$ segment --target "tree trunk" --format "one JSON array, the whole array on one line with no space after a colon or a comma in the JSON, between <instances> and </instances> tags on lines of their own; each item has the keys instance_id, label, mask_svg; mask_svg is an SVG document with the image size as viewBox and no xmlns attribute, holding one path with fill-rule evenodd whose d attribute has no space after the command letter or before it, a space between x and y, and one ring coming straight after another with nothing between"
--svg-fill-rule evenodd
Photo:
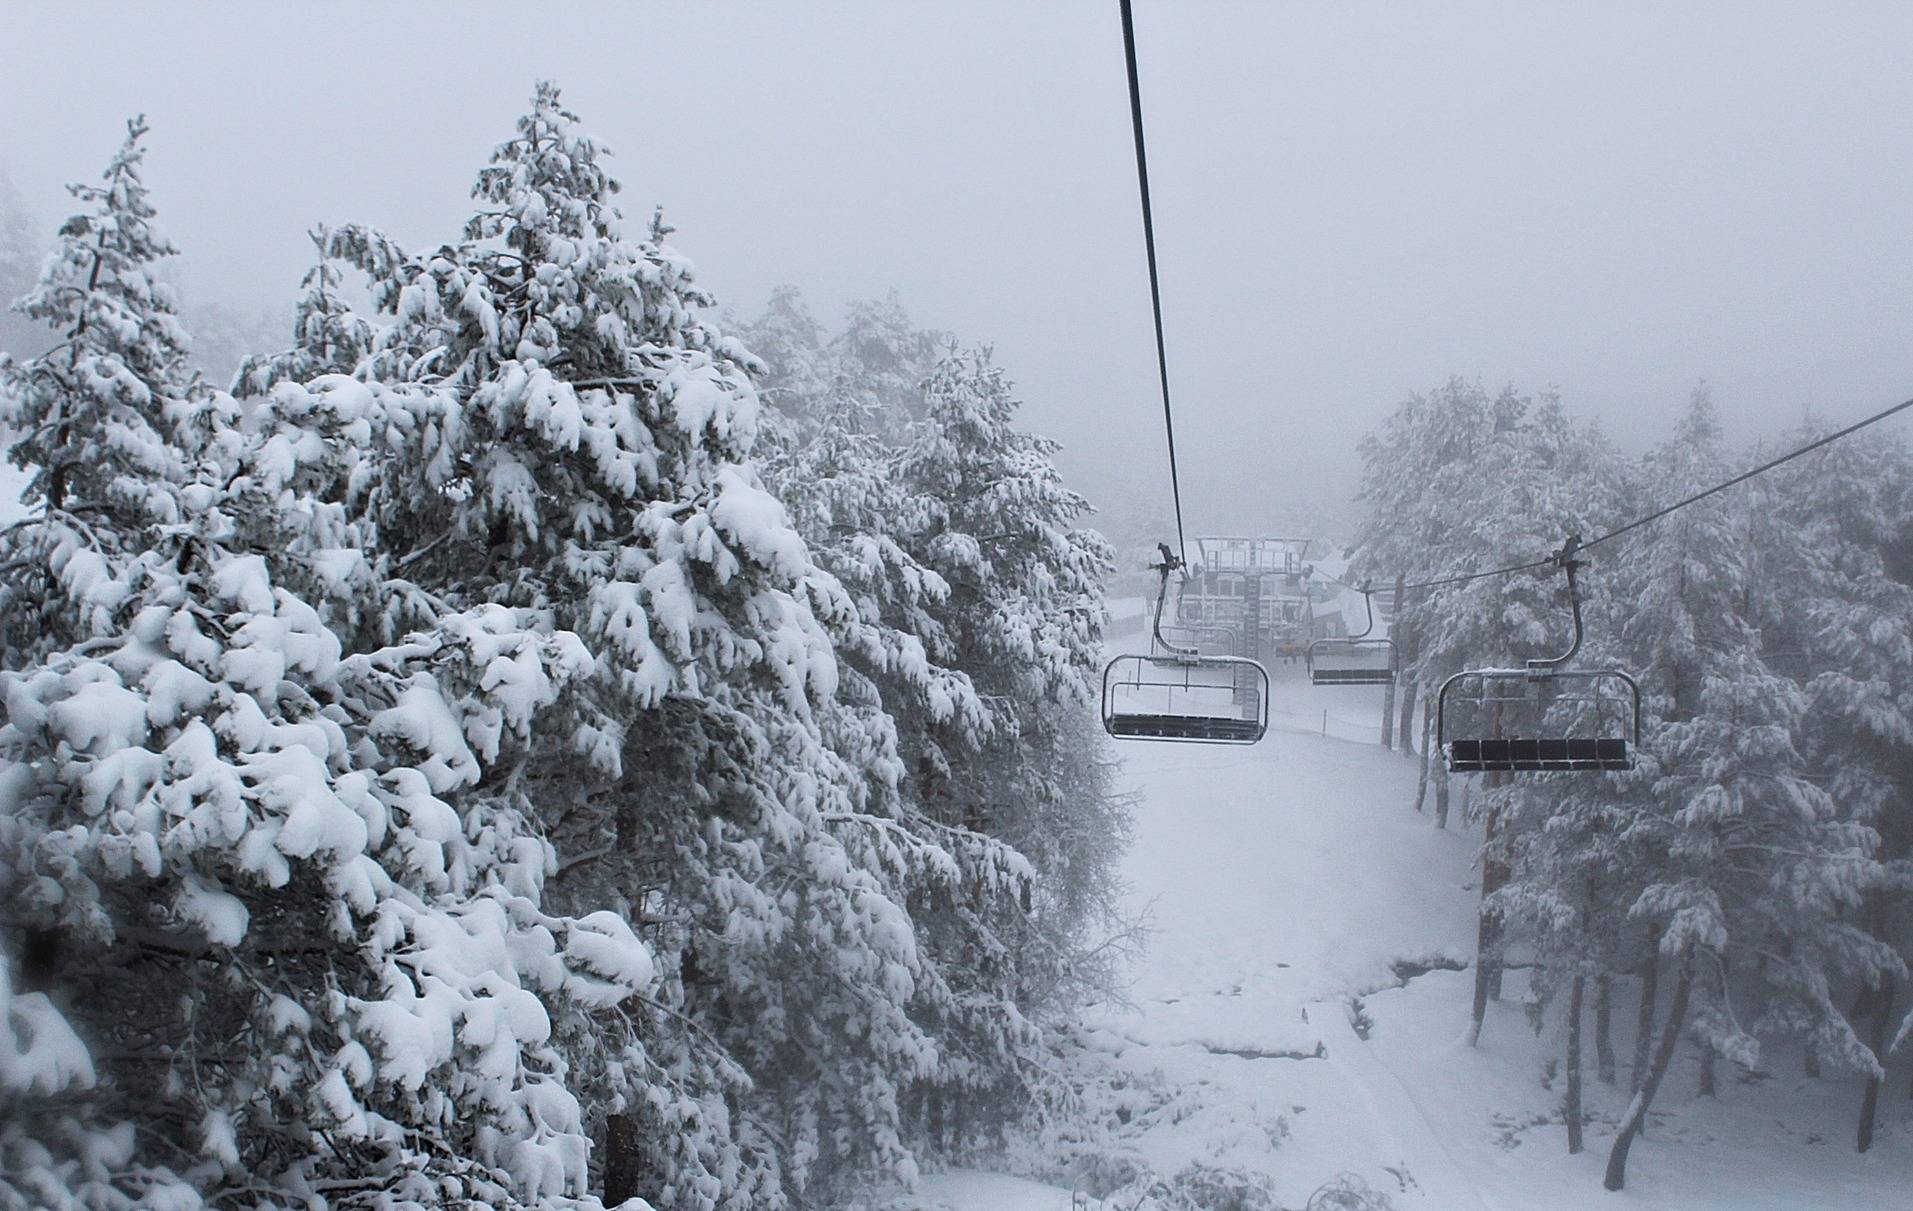
<instances>
[{"instance_id":1,"label":"tree trunk","mask_svg":"<svg viewBox=\"0 0 1913 1211\"><path fill-rule=\"evenodd\" d=\"M1882 985L1876 995L1870 1045L1876 1057L1884 1064L1888 1039L1889 1022L1892 1016L1896 990L1894 978L1890 974L1882 976ZM1860 1153L1868 1152L1873 1139L1878 1098L1883 1079L1883 1075L1869 1075L1865 1085L1858 1127L1857 1148Z\"/></svg>"},{"instance_id":2,"label":"tree trunk","mask_svg":"<svg viewBox=\"0 0 1913 1211\"><path fill-rule=\"evenodd\" d=\"M1469 1047L1477 1047L1485 1016L1489 987L1484 958L1491 943L1488 914L1484 911L1478 911L1477 953L1471 1012L1471 1023L1468 1038Z\"/></svg>"},{"instance_id":3,"label":"tree trunk","mask_svg":"<svg viewBox=\"0 0 1913 1211\"><path fill-rule=\"evenodd\" d=\"M1616 1083L1616 1062L1612 1039L1612 977L1604 970L1595 980L1595 1044L1598 1081L1611 1086Z\"/></svg>"},{"instance_id":4,"label":"tree trunk","mask_svg":"<svg viewBox=\"0 0 1913 1211\"><path fill-rule=\"evenodd\" d=\"M1481 901L1478 913L1477 959L1476 964L1475 1019L1477 1033L1488 1000L1500 1000L1503 970L1500 958L1501 923L1488 906L1489 898L1507 882L1508 872L1505 864L1490 857L1498 832L1498 812L1490 812L1485 820L1482 854Z\"/></svg>"},{"instance_id":5,"label":"tree trunk","mask_svg":"<svg viewBox=\"0 0 1913 1211\"><path fill-rule=\"evenodd\" d=\"M1386 749L1394 749L1397 691L1395 678L1384 685L1384 699L1381 715L1380 744ZM1407 736L1404 732L1403 738L1404 748L1407 744Z\"/></svg>"},{"instance_id":6,"label":"tree trunk","mask_svg":"<svg viewBox=\"0 0 1913 1211\"><path fill-rule=\"evenodd\" d=\"M1498 924L1488 906L1488 899L1505 879L1505 871L1487 856L1495 837L1497 821L1492 813L1485 822L1482 855L1481 900L1478 909L1477 949L1469 1041L1471 1047L1477 1045L1484 1021L1487 1003L1491 999L1498 999L1500 966L1496 954L1500 931Z\"/></svg>"},{"instance_id":7,"label":"tree trunk","mask_svg":"<svg viewBox=\"0 0 1913 1211\"><path fill-rule=\"evenodd\" d=\"M1448 821L1450 806L1450 781L1444 760L1437 754L1432 758L1435 793L1435 823L1438 828L1446 829Z\"/></svg>"},{"instance_id":8,"label":"tree trunk","mask_svg":"<svg viewBox=\"0 0 1913 1211\"><path fill-rule=\"evenodd\" d=\"M1652 1101L1669 1066L1683 1029L1691 990L1693 957L1691 942L1683 951L1676 972L1676 982L1668 1016L1644 1080L1632 1099L1610 1152L1603 1185L1609 1192L1623 1189L1629 1151L1636 1136L1640 1134Z\"/></svg>"},{"instance_id":9,"label":"tree trunk","mask_svg":"<svg viewBox=\"0 0 1913 1211\"><path fill-rule=\"evenodd\" d=\"M1647 1071L1652 1043L1658 987L1659 959L1657 950L1650 950L1641 968L1641 995L1631 1077L1631 1090L1638 1094Z\"/></svg>"},{"instance_id":10,"label":"tree trunk","mask_svg":"<svg viewBox=\"0 0 1913 1211\"><path fill-rule=\"evenodd\" d=\"M1697 1096L1717 1097L1717 1066L1718 1054L1711 1039L1698 1039L1702 1051L1698 1059ZM1697 982L1703 982L1716 1007L1725 1005L1728 970L1726 960L1722 959L1705 967Z\"/></svg>"},{"instance_id":11,"label":"tree trunk","mask_svg":"<svg viewBox=\"0 0 1913 1211\"><path fill-rule=\"evenodd\" d=\"M628 1200L657 1193L640 1188L643 1169L640 1127L636 1114L627 1112L609 1116L606 1125L606 1144L604 1160L602 1202L605 1206L616 1206Z\"/></svg>"},{"instance_id":12,"label":"tree trunk","mask_svg":"<svg viewBox=\"0 0 1913 1211\"><path fill-rule=\"evenodd\" d=\"M1564 1114L1567 1128L1568 1151L1572 1156L1583 1151L1582 1094L1582 1017L1585 977L1578 970L1572 979L1569 997Z\"/></svg>"},{"instance_id":13,"label":"tree trunk","mask_svg":"<svg viewBox=\"0 0 1913 1211\"><path fill-rule=\"evenodd\" d=\"M1398 684L1401 679L1397 674L1385 686L1381 725L1382 747L1394 749L1394 738L1398 731L1404 751L1410 747L1409 723L1412 719L1412 710L1401 710L1398 727L1396 721L1396 710L1398 702ZM1388 634L1389 639L1394 640L1399 629L1400 607L1405 573L1398 573ZM1402 667L1400 642L1396 642L1393 650L1397 671Z\"/></svg>"},{"instance_id":14,"label":"tree trunk","mask_svg":"<svg viewBox=\"0 0 1913 1211\"><path fill-rule=\"evenodd\" d=\"M1422 721L1419 760L1419 771L1415 807L1417 813L1422 812L1429 784L1430 746L1429 742L1433 724L1432 711L1425 703Z\"/></svg>"},{"instance_id":15,"label":"tree trunk","mask_svg":"<svg viewBox=\"0 0 1913 1211\"><path fill-rule=\"evenodd\" d=\"M1398 591L1395 596L1390 631L1395 640L1398 668L1407 669L1419 654L1414 630L1405 622L1403 594ZM1398 705L1397 734L1402 737L1403 745L1407 744L1418 696L1419 679L1409 677L1403 686Z\"/></svg>"}]
</instances>

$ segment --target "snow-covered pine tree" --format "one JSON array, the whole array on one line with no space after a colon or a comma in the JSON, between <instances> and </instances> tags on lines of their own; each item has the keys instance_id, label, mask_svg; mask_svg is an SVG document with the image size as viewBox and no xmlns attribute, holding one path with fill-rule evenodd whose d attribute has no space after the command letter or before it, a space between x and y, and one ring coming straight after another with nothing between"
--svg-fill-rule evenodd
<instances>
[{"instance_id":1,"label":"snow-covered pine tree","mask_svg":"<svg viewBox=\"0 0 1913 1211\"><path fill-rule=\"evenodd\" d=\"M1831 997L1835 977L1899 960L1847 917L1859 903L1852 862L1866 857L1867 830L1841 818L1795 741L1806 732L1810 702L1804 688L1769 664L1766 625L1782 616L1786 586L1773 552L1790 538L1773 520L1772 485L1758 483L1706 499L1631 537L1621 558L1623 598L1631 603L1623 631L1646 705L1643 768L1614 781L1627 791L1621 807L1633 817L1624 833L1661 858L1629 911L1652 930L1660 954L1676 961L1674 996L1648 1071L1615 1140L1605 1181L1611 1189L1624 1183L1627 1154L1685 1025L1682 1016L1692 995L1701 994L1695 1024L1706 1046L1748 1065L1756 1060L1755 1030L1801 1033L1826 1057L1864 1071L1873 1059ZM1647 459L1646 475L1663 490L1678 496L1725 478L1726 463L1716 410L1704 386L1696 391L1672 441ZM1758 970L1766 990L1765 1012L1751 1030L1736 1019L1722 995L1730 970Z\"/></svg>"},{"instance_id":2,"label":"snow-covered pine tree","mask_svg":"<svg viewBox=\"0 0 1913 1211\"><path fill-rule=\"evenodd\" d=\"M1079 525L1088 503L1065 486L1052 460L1056 445L1013 427L1018 403L1006 376L984 349L944 355L922 386L924 414L902 456L902 474L915 493L933 507L917 540L924 562L950 586L949 600L937 610L951 641L951 663L968 675L997 722L979 747L926 730L923 746L930 759L917 790L933 817L1006 840L1031 861L1038 875L1032 912L1010 953L971 953L962 966L982 982L979 993L1029 1004L1057 993L1081 976L1080 960L1111 923L1117 884L1113 868L1127 832L1125 804L1111 791L1106 745L1092 721L1103 612L1102 582L1112 567L1111 551L1101 537ZM956 1089L953 1114L1008 1093L1000 1081Z\"/></svg>"},{"instance_id":3,"label":"snow-covered pine tree","mask_svg":"<svg viewBox=\"0 0 1913 1211\"><path fill-rule=\"evenodd\" d=\"M1365 439L1363 494L1371 510L1358 541L1357 575L1406 574L1410 582L1506 565L1560 547L1568 534L1591 534L1617 515L1621 494L1612 453L1596 429L1575 423L1553 395L1530 399L1509 389L1492 398L1479 387L1453 379L1443 389L1405 401L1380 432ZM1535 573L1485 578L1411 594L1397 609L1397 626L1412 646L1404 708L1411 712L1415 685L1430 693L1451 673L1472 665L1506 666L1559 650L1567 643L1565 584L1552 568ZM1491 788L1473 801L1484 828L1482 894L1472 1032L1477 1036L1489 1001L1497 990L1501 924L1494 895L1508 877L1504 824L1511 811L1507 787ZM1424 752L1423 762L1436 762L1437 820L1447 817L1447 780L1436 754ZM1584 578L1589 614L1599 617L1601 582Z\"/></svg>"},{"instance_id":4,"label":"snow-covered pine tree","mask_svg":"<svg viewBox=\"0 0 1913 1211\"><path fill-rule=\"evenodd\" d=\"M552 1021L621 1004L655 986L651 953L614 913L567 919L543 910L540 889L553 858L501 781L532 716L592 666L578 639L485 603L397 646L349 654L316 608L276 580L273 569L311 556L295 514L283 528L257 508L274 493L233 484L263 476L296 493L287 468L225 426L230 408L176 394L181 335L146 265L156 243L129 142L91 214L71 220L36 297L43 317L69 327L44 379L8 380L45 393L68 372L95 395L15 399L43 430L14 449L34 477L62 558L94 562L84 592L51 591L35 602L50 638L24 667L0 676L0 857L7 923L0 950L0 1205L7 1208L520 1206L589 1205L588 1139ZM348 383L367 436L434 416L442 401L428 392L393 396ZM328 435L295 444L311 460Z\"/></svg>"},{"instance_id":5,"label":"snow-covered pine tree","mask_svg":"<svg viewBox=\"0 0 1913 1211\"><path fill-rule=\"evenodd\" d=\"M371 323L354 311L341 292L343 276L332 248L331 233L322 225L309 233L315 249L315 263L301 281L302 293L295 306L292 346L280 354L247 357L234 378L233 393L241 399L265 394L277 381L305 381L328 373L351 374L370 351L374 335Z\"/></svg>"},{"instance_id":6,"label":"snow-covered pine tree","mask_svg":"<svg viewBox=\"0 0 1913 1211\"><path fill-rule=\"evenodd\" d=\"M1828 975L1858 984L1854 1002L1867 1020L1867 1045L1877 1063L1868 1066L1857 1132L1858 1150L1870 1148L1885 1059L1892 1044L1913 1032L1904 997L1907 958L1913 954L1913 726L1913 645L1905 621L1913 615L1913 463L1902 440L1868 434L1849 439L1781 470L1773 484L1773 576L1788 587L1779 597L1784 608L1764 625L1776 666L1805 685L1811 704L1798 742L1833 798L1839 818L1860 828L1856 849L1796 868L1824 912L1847 909L1856 923L1900 960L1872 945L1850 946L1837 937ZM1811 424L1789 436L1788 445L1804 444L1822 434ZM1809 1047L1824 1047L1826 1039L1810 1033Z\"/></svg>"},{"instance_id":7,"label":"snow-covered pine tree","mask_svg":"<svg viewBox=\"0 0 1913 1211\"><path fill-rule=\"evenodd\" d=\"M367 272L374 300L388 315L357 375L415 382L452 402L347 476L355 520L378 533L383 594L405 606L387 625L430 632L436 612L495 602L580 634L595 669L539 720L537 744L508 776L557 841L564 903L612 907L639 924L662 960L657 994L617 1007L628 1034L601 1020L560 1024L605 1144L604 1187L613 1198L639 1192L671 1207L768 1207L856 1168L915 1171L900 1125L899 1093L949 1057L932 1024L912 1019L920 991L937 980L904 907L913 869L957 864L941 846L886 828L869 806L871 749L833 731L840 672L831 647L858 607L811 554L749 465L761 420L751 379L758 361L705 318L709 302L655 220L643 238L625 237L600 152L547 84L477 183L478 209L460 240L418 257L362 228L340 228L330 249ZM306 389L276 387L267 410L299 412L336 386L323 379Z\"/></svg>"},{"instance_id":8,"label":"snow-covered pine tree","mask_svg":"<svg viewBox=\"0 0 1913 1211\"><path fill-rule=\"evenodd\" d=\"M880 798L894 797L908 827L940 840L960 862L953 874L920 880L910 899L920 938L944 979L929 1013L964 1044L962 1081L927 1080L913 1102L917 1132L935 1146L994 1125L999 1116L971 1093L1014 1088L1037 1043L1024 1016L1067 1006L1108 981L1091 955L1102 954L1113 888L1109 875L1125 836L1101 738L1087 711L1067 710L1063 725L1078 729L1079 768L1065 772L1076 797L1072 816L1054 819L1053 845L1081 867L1073 879L1037 877L1046 920L1060 928L1057 951L1020 945L1030 932L1021 907L1030 866L987 832L996 822L989 811L951 811L952 772L988 760L1007 723L1001 709L985 707L974 688L956 638L963 623L949 584L933 566L957 497L938 494L973 481L940 478L929 492L905 468L916 448L895 442L934 439L924 382L936 368L936 336L912 329L895 301L854 305L843 329L826 341L793 292L783 292L753 332L752 348L769 350L767 393L781 412L779 446L766 471L824 566L840 578L857 604L856 616L838 638L848 703L873 702L890 721L901 782ZM1005 427L978 438L980 445L1027 440Z\"/></svg>"},{"instance_id":9,"label":"snow-covered pine tree","mask_svg":"<svg viewBox=\"0 0 1913 1211\"><path fill-rule=\"evenodd\" d=\"M65 221L35 288L15 305L24 315L54 330L59 343L24 364L0 357L0 432L14 435L8 458L31 475L23 498L36 516L0 535L0 638L1 662L16 667L112 624L117 563L149 545L157 528L184 521L175 490L230 418L231 399L207 389L190 367L173 291L156 278L155 263L175 250L159 226L141 175L145 122L136 117L98 185L72 185L69 191L88 208Z\"/></svg>"}]
</instances>

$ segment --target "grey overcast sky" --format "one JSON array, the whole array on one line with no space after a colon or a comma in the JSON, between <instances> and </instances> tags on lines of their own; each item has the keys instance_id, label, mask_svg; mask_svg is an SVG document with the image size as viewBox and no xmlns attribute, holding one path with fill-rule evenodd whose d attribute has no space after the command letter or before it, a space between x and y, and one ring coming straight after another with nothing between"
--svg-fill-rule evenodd
<instances>
[{"instance_id":1,"label":"grey overcast sky","mask_svg":"<svg viewBox=\"0 0 1913 1211\"><path fill-rule=\"evenodd\" d=\"M1187 508L1194 533L1284 524L1314 503L1341 506L1355 485L1355 440L1403 396L1456 375L1531 389L1552 385L1630 445L1660 437L1695 382L1708 379L1739 436L1766 434L1811 407L1847 419L1913 393L1913 3L1271 3L1135 0ZM96 175L135 110L152 121L148 181L184 256L178 279L192 296L254 308L292 297L314 221L370 221L415 247L454 236L473 174L545 75L616 155L628 217L663 202L683 250L729 310L754 315L776 283L797 283L826 320L851 299L896 288L918 321L992 343L1021 386L1031 426L1065 442L1064 467L1100 504L1161 507L1166 481L1115 0L584 4L0 3L0 170L51 231L64 182Z\"/></svg>"}]
</instances>

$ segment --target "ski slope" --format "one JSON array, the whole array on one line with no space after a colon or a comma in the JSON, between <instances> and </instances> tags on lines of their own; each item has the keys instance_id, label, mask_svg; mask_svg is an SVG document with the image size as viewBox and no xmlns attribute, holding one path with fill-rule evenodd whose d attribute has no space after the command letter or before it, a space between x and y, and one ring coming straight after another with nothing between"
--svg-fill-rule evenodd
<instances>
[{"instance_id":1,"label":"ski slope","mask_svg":"<svg viewBox=\"0 0 1913 1211\"><path fill-rule=\"evenodd\" d=\"M1378 747L1379 689L1312 690L1296 666L1276 666L1270 735L1254 748L1138 743L1123 747L1128 778L1139 795L1136 840L1126 867L1134 905L1148 908L1154 933L1135 970L1129 1006L1097 1009L1087 1025L1111 1064L1176 1091L1169 1108L1150 1117L1130 1142L1161 1173L1175 1173L1191 1163L1245 1168L1272 1176L1285 1207L1303 1207L1311 1191L1341 1171L1355 1173L1405 1211L1573 1211L1577 1208L1878 1209L1913 1207L1913 1113L1903 1061L1883 1095L1880 1137L1866 1157L1851 1147L1858 1082L1802 1080L1796 1053L1770 1055L1767 1077L1745 1083L1723 1062L1718 1099L1696 1098L1692 1050L1683 1048L1630 1165L1628 1189L1608 1195L1599 1183L1624 1091L1595 1083L1589 1046L1587 1152L1569 1158L1558 1112L1560 1085L1542 1086L1547 1062L1561 1054L1557 1009L1537 1037L1523 1008L1523 973L1510 971L1476 1050L1464 1044L1472 973L1439 968L1472 959L1476 898L1473 834L1439 831L1412 810L1416 763ZM991 1174L957 1172L924 1179L920 1204L960 1211L1067 1211L1071 1192ZM1635 1006L1617 995L1615 1037L1624 1089Z\"/></svg>"}]
</instances>

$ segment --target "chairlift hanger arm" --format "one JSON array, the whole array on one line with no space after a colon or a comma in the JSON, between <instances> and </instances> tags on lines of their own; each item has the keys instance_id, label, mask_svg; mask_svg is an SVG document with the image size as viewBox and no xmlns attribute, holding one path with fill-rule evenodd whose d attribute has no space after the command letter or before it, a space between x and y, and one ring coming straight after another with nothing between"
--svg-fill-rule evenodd
<instances>
[{"instance_id":1,"label":"chairlift hanger arm","mask_svg":"<svg viewBox=\"0 0 1913 1211\"><path fill-rule=\"evenodd\" d=\"M1533 675L1548 675L1557 673L1575 657L1583 643L1583 618L1578 592L1577 572L1582 563L1576 556L1581 547L1579 535L1570 534L1559 551L1552 558L1552 562L1566 573L1572 617L1572 642L1566 651L1555 657L1528 659L1525 663L1526 669Z\"/></svg>"},{"instance_id":2,"label":"chairlift hanger arm","mask_svg":"<svg viewBox=\"0 0 1913 1211\"><path fill-rule=\"evenodd\" d=\"M1369 586L1371 582L1365 581L1359 589L1363 599L1367 616L1367 623L1363 631L1355 635L1345 636L1351 640L1364 639L1370 635L1374 628L1375 623L1372 602L1372 593Z\"/></svg>"},{"instance_id":3,"label":"chairlift hanger arm","mask_svg":"<svg viewBox=\"0 0 1913 1211\"><path fill-rule=\"evenodd\" d=\"M1166 544L1158 543L1164 561L1158 566L1159 576L1158 600L1152 627L1152 652L1158 649L1180 658L1188 659L1200 656L1200 648L1187 648L1172 644L1163 637L1161 632L1163 615L1166 609L1167 588L1171 571L1182 567L1181 561L1171 552Z\"/></svg>"}]
</instances>

